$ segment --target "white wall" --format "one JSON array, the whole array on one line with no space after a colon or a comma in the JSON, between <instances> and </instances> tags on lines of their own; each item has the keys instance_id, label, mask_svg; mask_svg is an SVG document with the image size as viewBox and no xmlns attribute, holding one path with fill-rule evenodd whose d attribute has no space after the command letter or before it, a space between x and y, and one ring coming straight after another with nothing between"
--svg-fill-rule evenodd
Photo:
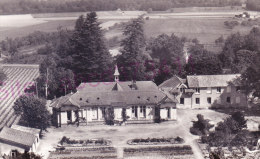
<instances>
[{"instance_id":1,"label":"white wall","mask_svg":"<svg viewBox=\"0 0 260 159\"><path fill-rule=\"evenodd\" d=\"M61 124L67 124L67 112L61 112Z\"/></svg>"},{"instance_id":2,"label":"white wall","mask_svg":"<svg viewBox=\"0 0 260 159\"><path fill-rule=\"evenodd\" d=\"M161 108L160 111L160 115L161 119L167 119L168 111L166 108Z\"/></svg>"},{"instance_id":3,"label":"white wall","mask_svg":"<svg viewBox=\"0 0 260 159\"><path fill-rule=\"evenodd\" d=\"M122 108L114 108L114 112L115 118L114 117L115 120L122 119Z\"/></svg>"}]
</instances>

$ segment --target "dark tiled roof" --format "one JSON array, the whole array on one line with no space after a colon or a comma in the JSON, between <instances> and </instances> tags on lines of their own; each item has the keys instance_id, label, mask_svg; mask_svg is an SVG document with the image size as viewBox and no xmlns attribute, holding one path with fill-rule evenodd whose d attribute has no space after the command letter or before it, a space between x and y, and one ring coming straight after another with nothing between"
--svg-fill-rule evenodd
<instances>
[{"instance_id":1,"label":"dark tiled roof","mask_svg":"<svg viewBox=\"0 0 260 159\"><path fill-rule=\"evenodd\" d=\"M67 94L66 96L63 96L53 100L50 105L50 107L59 108L63 105L70 105L68 106L73 105L75 104L71 102L70 97L74 94L69 93L71 94Z\"/></svg>"},{"instance_id":2,"label":"dark tiled roof","mask_svg":"<svg viewBox=\"0 0 260 159\"><path fill-rule=\"evenodd\" d=\"M231 82L237 78L240 77L240 74L227 74L223 75L205 75L187 76L188 87L189 86L190 88L201 87L224 87L228 86L229 82Z\"/></svg>"},{"instance_id":3,"label":"dark tiled roof","mask_svg":"<svg viewBox=\"0 0 260 159\"><path fill-rule=\"evenodd\" d=\"M89 93L79 92L75 93L70 99L81 106L95 106L93 105L100 106L106 106L113 105L113 103L125 103L125 105L147 104L158 104L166 95L163 93L159 91L140 91L136 90L138 91L125 91L101 92L87 92Z\"/></svg>"},{"instance_id":4,"label":"dark tiled roof","mask_svg":"<svg viewBox=\"0 0 260 159\"><path fill-rule=\"evenodd\" d=\"M111 91L114 86L115 86L116 82L92 82L90 83L82 83L78 86L77 90L81 92L94 92L92 91L98 92L107 91ZM158 88L156 84L154 82L150 81L136 81L136 85L139 91L145 91L158 90ZM118 83L124 91L132 91L132 88L131 90L130 86L132 83L132 81L122 81L124 82L119 81Z\"/></svg>"},{"instance_id":5,"label":"dark tiled roof","mask_svg":"<svg viewBox=\"0 0 260 159\"><path fill-rule=\"evenodd\" d=\"M181 84L185 82L186 81L180 78L175 75L173 77L165 81L161 84L160 83L159 88L165 88L166 87L174 89L175 88Z\"/></svg>"},{"instance_id":6,"label":"dark tiled roof","mask_svg":"<svg viewBox=\"0 0 260 159\"><path fill-rule=\"evenodd\" d=\"M31 147L33 144L35 140L36 136L30 133L25 132L18 130L6 127L4 127L2 131L0 133L0 141L3 142L7 141L21 145L28 147Z\"/></svg>"},{"instance_id":7,"label":"dark tiled roof","mask_svg":"<svg viewBox=\"0 0 260 159\"><path fill-rule=\"evenodd\" d=\"M14 129L18 130L32 134L34 134L36 136L40 134L41 130L39 129L28 127L26 127L18 125L12 125L11 128Z\"/></svg>"},{"instance_id":8,"label":"dark tiled roof","mask_svg":"<svg viewBox=\"0 0 260 159\"><path fill-rule=\"evenodd\" d=\"M51 105L52 107L59 108L64 105L72 105L80 107L89 106L125 106L141 104L152 105L159 104L167 96L160 91L154 82L150 81L138 81L134 83L135 87L131 86L133 84L130 80L126 82L113 82L107 83L109 82L103 83L86 83L82 84L78 87L77 92L72 95L68 95L55 100ZM175 101L170 101L173 102Z\"/></svg>"}]
</instances>

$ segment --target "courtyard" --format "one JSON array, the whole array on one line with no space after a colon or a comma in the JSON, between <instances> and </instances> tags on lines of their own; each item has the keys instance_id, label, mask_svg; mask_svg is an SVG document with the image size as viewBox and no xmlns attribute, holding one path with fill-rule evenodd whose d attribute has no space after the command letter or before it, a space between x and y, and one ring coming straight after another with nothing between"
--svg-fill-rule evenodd
<instances>
[{"instance_id":1,"label":"courtyard","mask_svg":"<svg viewBox=\"0 0 260 159\"><path fill-rule=\"evenodd\" d=\"M129 140L139 138L145 139L146 138L165 138L176 137L178 136L184 139L184 143L179 145L187 145L191 146L194 154L194 158L198 159L203 158L202 154L197 144L196 140L199 137L190 134L189 129L191 126L193 120L196 120L196 114L202 114L207 119L214 121L213 125L225 118L228 115L211 110L204 109L202 110L178 110L178 121L173 121L165 122L158 124L155 123L151 124L139 124L120 126L97 125L83 126L78 127L75 125L64 126L60 128L56 128L52 127L48 129L48 132L43 132L43 137L37 150L37 153L43 155L46 159L50 152L48 151L54 151L56 146L63 136L73 139L99 139L101 138L109 140L113 143L111 146L117 148L117 156L123 156L123 147L134 148L142 147L143 146L132 145L128 145L127 142Z\"/></svg>"}]
</instances>

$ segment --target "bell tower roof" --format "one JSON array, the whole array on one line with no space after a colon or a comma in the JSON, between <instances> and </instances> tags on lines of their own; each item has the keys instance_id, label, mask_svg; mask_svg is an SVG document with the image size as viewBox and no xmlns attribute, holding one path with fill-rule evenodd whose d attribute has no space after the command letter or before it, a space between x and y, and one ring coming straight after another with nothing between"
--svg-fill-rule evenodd
<instances>
[{"instance_id":1,"label":"bell tower roof","mask_svg":"<svg viewBox=\"0 0 260 159\"><path fill-rule=\"evenodd\" d=\"M117 65L116 64L115 69L114 76L119 76L120 75L118 69Z\"/></svg>"}]
</instances>

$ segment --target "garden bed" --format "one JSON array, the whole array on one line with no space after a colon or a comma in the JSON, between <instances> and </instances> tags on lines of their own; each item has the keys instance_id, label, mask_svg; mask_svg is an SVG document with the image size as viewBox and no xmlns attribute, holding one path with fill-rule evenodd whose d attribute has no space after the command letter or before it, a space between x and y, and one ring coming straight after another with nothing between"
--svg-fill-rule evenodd
<instances>
[{"instance_id":1,"label":"garden bed","mask_svg":"<svg viewBox=\"0 0 260 159\"><path fill-rule=\"evenodd\" d=\"M51 152L49 159L58 159L56 158L63 159L101 159L116 159L117 157L117 152L115 148L113 147L104 147L88 148L84 147L80 148L74 147L69 147L64 150L60 151Z\"/></svg>"},{"instance_id":2,"label":"garden bed","mask_svg":"<svg viewBox=\"0 0 260 159\"><path fill-rule=\"evenodd\" d=\"M64 136L59 143L63 146L66 147L85 147L92 146L90 147L95 146L107 146L111 145L111 141L103 139L95 139L79 140L73 140Z\"/></svg>"},{"instance_id":3,"label":"garden bed","mask_svg":"<svg viewBox=\"0 0 260 159\"><path fill-rule=\"evenodd\" d=\"M184 140L182 138L178 137L174 138L155 138L139 139L133 139L128 141L127 143L130 145L151 145L166 144L180 144L184 143Z\"/></svg>"},{"instance_id":4,"label":"garden bed","mask_svg":"<svg viewBox=\"0 0 260 159\"><path fill-rule=\"evenodd\" d=\"M191 147L187 145L183 145L185 146L170 146L158 147L160 146L153 147L135 148L125 148L124 151L124 157L134 156L147 155L151 156L152 155L160 154L174 156L192 155L193 155L193 152Z\"/></svg>"}]
</instances>

